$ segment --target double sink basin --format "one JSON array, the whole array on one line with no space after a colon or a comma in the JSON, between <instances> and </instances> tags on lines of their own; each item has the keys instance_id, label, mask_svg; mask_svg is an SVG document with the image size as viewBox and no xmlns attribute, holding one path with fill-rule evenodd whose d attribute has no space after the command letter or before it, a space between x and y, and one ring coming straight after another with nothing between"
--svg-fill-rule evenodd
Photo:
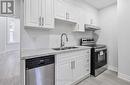
<instances>
[{"instance_id":1,"label":"double sink basin","mask_svg":"<svg viewBox=\"0 0 130 85\"><path fill-rule=\"evenodd\" d=\"M53 50L59 51L64 50L75 49L79 47L63 47L61 48L53 48Z\"/></svg>"}]
</instances>

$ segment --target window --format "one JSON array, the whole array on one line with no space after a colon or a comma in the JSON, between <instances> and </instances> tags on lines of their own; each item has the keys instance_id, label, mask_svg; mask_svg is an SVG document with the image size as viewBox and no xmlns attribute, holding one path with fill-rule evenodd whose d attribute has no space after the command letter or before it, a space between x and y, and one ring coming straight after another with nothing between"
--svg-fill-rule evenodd
<instances>
[{"instance_id":1,"label":"window","mask_svg":"<svg viewBox=\"0 0 130 85\"><path fill-rule=\"evenodd\" d=\"M8 42L13 43L14 41L14 32L15 26L14 22L10 20L9 22L8 20L8 33L9 31L8 38L9 36Z\"/></svg>"},{"instance_id":2,"label":"window","mask_svg":"<svg viewBox=\"0 0 130 85\"><path fill-rule=\"evenodd\" d=\"M7 18L7 39L8 43L19 43L20 41L20 24L19 19L11 18Z\"/></svg>"}]
</instances>

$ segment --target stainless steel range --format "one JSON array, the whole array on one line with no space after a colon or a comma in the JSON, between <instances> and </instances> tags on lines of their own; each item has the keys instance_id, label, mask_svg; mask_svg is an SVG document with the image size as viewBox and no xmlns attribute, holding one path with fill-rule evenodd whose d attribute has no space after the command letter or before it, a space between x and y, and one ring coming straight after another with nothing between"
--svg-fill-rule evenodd
<instances>
[{"instance_id":1,"label":"stainless steel range","mask_svg":"<svg viewBox=\"0 0 130 85\"><path fill-rule=\"evenodd\" d=\"M97 76L106 70L107 70L107 49L106 45L99 44L95 44L97 43L93 40L95 39L91 39L83 38L81 40L81 44L80 42L81 46L87 46L91 47L91 75Z\"/></svg>"}]
</instances>

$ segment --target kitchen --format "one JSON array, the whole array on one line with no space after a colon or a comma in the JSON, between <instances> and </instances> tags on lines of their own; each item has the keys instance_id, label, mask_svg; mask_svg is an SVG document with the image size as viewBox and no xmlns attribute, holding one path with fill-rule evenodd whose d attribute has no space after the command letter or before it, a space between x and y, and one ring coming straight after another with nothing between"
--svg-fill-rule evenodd
<instances>
[{"instance_id":1,"label":"kitchen","mask_svg":"<svg viewBox=\"0 0 130 85\"><path fill-rule=\"evenodd\" d=\"M76 84L83 85L102 85L106 84L115 85L129 85L130 76L129 75L130 69L128 65L129 59L128 57L129 53L129 45L125 42L130 42L125 38L128 38L129 32L128 34L129 21L125 21L128 17L124 19L124 15L129 16L122 12L126 12L125 3L127 7L130 2L126 0L125 1L119 0L118 1L114 0L99 0L101 1L93 0L36 0L21 0L21 12L20 16L21 24L20 31L21 35L20 44L20 55L21 53L20 62L20 78L21 85L78 85ZM128 27L126 26L125 34L123 31L125 31L120 27L124 28L125 23L123 22L128 22ZM122 58L123 54L126 59ZM120 16L122 18L117 18Z\"/></svg>"}]
</instances>

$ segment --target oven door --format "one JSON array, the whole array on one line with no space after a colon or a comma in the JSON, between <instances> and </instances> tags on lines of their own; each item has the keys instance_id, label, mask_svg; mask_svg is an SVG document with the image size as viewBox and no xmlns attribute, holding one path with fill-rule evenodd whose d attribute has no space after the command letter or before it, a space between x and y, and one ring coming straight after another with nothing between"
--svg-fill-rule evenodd
<instances>
[{"instance_id":1,"label":"oven door","mask_svg":"<svg viewBox=\"0 0 130 85\"><path fill-rule=\"evenodd\" d=\"M101 48L99 49L95 49L95 69L97 69L107 64L107 49L105 48Z\"/></svg>"}]
</instances>

